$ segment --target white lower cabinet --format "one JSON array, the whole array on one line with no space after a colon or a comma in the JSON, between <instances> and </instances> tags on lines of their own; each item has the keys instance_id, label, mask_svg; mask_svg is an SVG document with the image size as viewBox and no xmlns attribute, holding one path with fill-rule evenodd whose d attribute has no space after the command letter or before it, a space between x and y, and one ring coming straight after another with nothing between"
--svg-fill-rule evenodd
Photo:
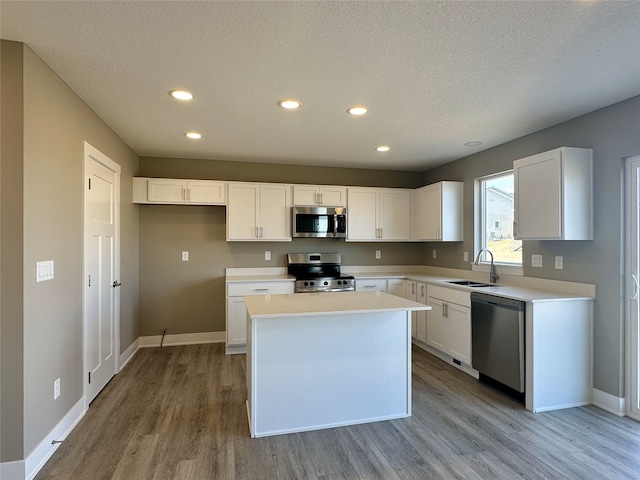
<instances>
[{"instance_id":1,"label":"white lower cabinet","mask_svg":"<svg viewBox=\"0 0 640 480\"><path fill-rule=\"evenodd\" d=\"M294 282L253 282L251 283L227 283L226 288L227 293L226 300L226 353L245 353L247 329L247 314L244 296L249 295L286 294L290 294L294 293Z\"/></svg>"},{"instance_id":2,"label":"white lower cabinet","mask_svg":"<svg viewBox=\"0 0 640 480\"><path fill-rule=\"evenodd\" d=\"M421 342L426 343L427 341L427 319L430 311L417 311L419 312L414 312L416 316L415 321L416 327L416 331L414 337ZM423 304L427 305L427 285L423 283L417 283L417 296L416 301Z\"/></svg>"},{"instance_id":3,"label":"white lower cabinet","mask_svg":"<svg viewBox=\"0 0 640 480\"><path fill-rule=\"evenodd\" d=\"M468 365L471 363L471 328L470 293L431 285L428 292L428 303L432 308L427 317L426 338L427 345L435 348Z\"/></svg>"},{"instance_id":4,"label":"white lower cabinet","mask_svg":"<svg viewBox=\"0 0 640 480\"><path fill-rule=\"evenodd\" d=\"M406 299L416 301L417 299L417 282L412 280L406 280L405 283L405 295L404 295ZM417 334L417 312L412 312L411 332L412 338L415 338Z\"/></svg>"}]
</instances>

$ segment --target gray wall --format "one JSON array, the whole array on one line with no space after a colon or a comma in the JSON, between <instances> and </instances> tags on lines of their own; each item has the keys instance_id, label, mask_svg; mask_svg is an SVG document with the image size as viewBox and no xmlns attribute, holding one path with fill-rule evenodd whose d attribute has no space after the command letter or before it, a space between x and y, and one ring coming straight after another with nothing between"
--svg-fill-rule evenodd
<instances>
[{"instance_id":1,"label":"gray wall","mask_svg":"<svg viewBox=\"0 0 640 480\"><path fill-rule=\"evenodd\" d=\"M594 341L594 387L617 397L624 397L624 257L623 158L640 154L640 96L625 101L429 171L424 173L424 183L430 183L442 180L464 180L464 242L450 245L425 244L426 263L470 270L470 263L463 263L463 251L473 252L473 210L474 178L511 169L514 160L563 146L592 148L594 157L594 213L595 235L593 241L523 241L524 272L525 276L596 284L597 293L595 308ZM531 254L543 254L543 268L531 268ZM554 258L557 254L564 257L564 270L554 270ZM438 258L432 261L430 251L438 247Z\"/></svg>"},{"instance_id":2,"label":"gray wall","mask_svg":"<svg viewBox=\"0 0 640 480\"><path fill-rule=\"evenodd\" d=\"M121 350L126 349L138 336L138 210L132 203L132 177L138 166L138 156L69 89L67 85L25 45L2 41L2 47L14 50L22 65L17 60L6 66L4 54L2 75L22 73L23 98L19 105L9 106L2 102L3 128L9 121L21 124L24 132L17 139L24 147L22 154L11 159L24 171L24 180L15 175L10 180L19 191L25 205L14 204L11 212L18 212L22 222L21 230L13 232L21 238L22 255L15 251L11 252L20 262L19 273L11 279L17 288L16 297L25 301L22 316L10 318L12 323L17 322L24 337L14 334L13 338L4 336L5 316L2 317L3 341L16 343L22 346L21 358L12 365L12 373L22 377L23 389L6 390L4 374L2 378L2 393L9 396L10 403L20 406L10 413L19 425L16 432L6 430L3 423L2 461L23 460L83 396L83 382L82 317L84 140L121 165L121 244L123 289L121 293ZM35 283L35 263L40 260L55 260L55 280L41 283ZM53 401L53 381L61 377L61 397ZM2 277L15 274L2 259ZM5 230L5 217L3 211L2 223Z\"/></svg>"},{"instance_id":3,"label":"gray wall","mask_svg":"<svg viewBox=\"0 0 640 480\"><path fill-rule=\"evenodd\" d=\"M400 243L347 243L342 240L295 239L291 242L226 242L225 207L210 206L140 205L140 283L141 335L158 335L166 328L168 334L220 331L225 331L225 267L286 267L286 253L295 252L342 252L344 265L365 265L422 264L422 244ZM373 170L291 166L259 163L243 163L206 160L150 158L141 156L139 175L144 176L272 182L413 187L420 177L414 173ZM181 262L181 251L190 251L190 262ZM264 261L264 250L272 251L272 261ZM375 260L375 250L382 250L381 260Z\"/></svg>"},{"instance_id":4,"label":"gray wall","mask_svg":"<svg viewBox=\"0 0 640 480\"><path fill-rule=\"evenodd\" d=\"M24 435L22 406L24 401L23 390L23 303L22 288L23 272L22 255L23 206L22 191L23 167L23 114L22 110L23 94L22 43L2 42L0 55L1 65L0 92L1 96L0 163L0 433L0 462L22 459L22 447Z\"/></svg>"}]
</instances>

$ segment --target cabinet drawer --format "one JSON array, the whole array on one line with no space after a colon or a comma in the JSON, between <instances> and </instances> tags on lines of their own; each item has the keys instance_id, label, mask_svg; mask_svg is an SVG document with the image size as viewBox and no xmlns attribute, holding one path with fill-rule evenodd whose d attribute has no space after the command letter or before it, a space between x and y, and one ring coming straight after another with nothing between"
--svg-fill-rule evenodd
<instances>
[{"instance_id":1,"label":"cabinet drawer","mask_svg":"<svg viewBox=\"0 0 640 480\"><path fill-rule=\"evenodd\" d=\"M356 280L356 291L376 291L387 292L387 279L369 279L367 280Z\"/></svg>"},{"instance_id":2,"label":"cabinet drawer","mask_svg":"<svg viewBox=\"0 0 640 480\"><path fill-rule=\"evenodd\" d=\"M294 282L257 282L255 283L235 283L227 285L227 296L263 295L270 294L288 294L293 293L294 287Z\"/></svg>"},{"instance_id":3,"label":"cabinet drawer","mask_svg":"<svg viewBox=\"0 0 640 480\"><path fill-rule=\"evenodd\" d=\"M442 287L435 285L428 285L428 297L440 299L450 303L454 303L463 306L470 307L470 292L449 288Z\"/></svg>"}]
</instances>

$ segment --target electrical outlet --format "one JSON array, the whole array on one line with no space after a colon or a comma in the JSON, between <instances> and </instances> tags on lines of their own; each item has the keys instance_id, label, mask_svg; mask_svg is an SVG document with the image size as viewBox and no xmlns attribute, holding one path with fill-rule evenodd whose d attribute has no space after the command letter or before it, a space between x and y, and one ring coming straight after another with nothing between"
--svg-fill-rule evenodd
<instances>
[{"instance_id":1,"label":"electrical outlet","mask_svg":"<svg viewBox=\"0 0 640 480\"><path fill-rule=\"evenodd\" d=\"M563 269L563 257L561 256L555 256L555 269Z\"/></svg>"},{"instance_id":2,"label":"electrical outlet","mask_svg":"<svg viewBox=\"0 0 640 480\"><path fill-rule=\"evenodd\" d=\"M271 251L265 251L264 253L264 257L265 261L270 261L271 259Z\"/></svg>"},{"instance_id":3,"label":"electrical outlet","mask_svg":"<svg viewBox=\"0 0 640 480\"><path fill-rule=\"evenodd\" d=\"M187 251L182 251L182 261L189 261L189 252Z\"/></svg>"},{"instance_id":4,"label":"electrical outlet","mask_svg":"<svg viewBox=\"0 0 640 480\"><path fill-rule=\"evenodd\" d=\"M60 378L57 378L54 382L54 400L58 398L60 396L61 392L61 387L60 382L61 382Z\"/></svg>"},{"instance_id":5,"label":"electrical outlet","mask_svg":"<svg viewBox=\"0 0 640 480\"><path fill-rule=\"evenodd\" d=\"M437 258L437 253L435 249L433 250L432 251L432 258Z\"/></svg>"},{"instance_id":6,"label":"electrical outlet","mask_svg":"<svg viewBox=\"0 0 640 480\"><path fill-rule=\"evenodd\" d=\"M540 268L543 266L542 261L542 255L536 254L532 254L531 259L531 263L532 267L536 267Z\"/></svg>"},{"instance_id":7,"label":"electrical outlet","mask_svg":"<svg viewBox=\"0 0 640 480\"><path fill-rule=\"evenodd\" d=\"M468 252L464 252L463 256L463 260L464 262L468 262L469 260L469 254Z\"/></svg>"},{"instance_id":8,"label":"electrical outlet","mask_svg":"<svg viewBox=\"0 0 640 480\"><path fill-rule=\"evenodd\" d=\"M380 250L376 250L375 253L375 258L377 259L381 259L381 252Z\"/></svg>"}]
</instances>

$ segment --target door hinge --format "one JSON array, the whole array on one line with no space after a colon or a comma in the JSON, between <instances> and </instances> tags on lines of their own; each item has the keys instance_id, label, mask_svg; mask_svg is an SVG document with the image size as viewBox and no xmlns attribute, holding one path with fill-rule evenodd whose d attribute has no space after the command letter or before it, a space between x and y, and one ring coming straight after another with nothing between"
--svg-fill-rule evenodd
<instances>
[{"instance_id":1,"label":"door hinge","mask_svg":"<svg viewBox=\"0 0 640 480\"><path fill-rule=\"evenodd\" d=\"M90 288L91 284L91 275L89 275L88 278L88 285Z\"/></svg>"},{"instance_id":2,"label":"door hinge","mask_svg":"<svg viewBox=\"0 0 640 480\"><path fill-rule=\"evenodd\" d=\"M88 375L88 382L90 385L91 381L91 373L89 370Z\"/></svg>"},{"instance_id":3,"label":"door hinge","mask_svg":"<svg viewBox=\"0 0 640 480\"><path fill-rule=\"evenodd\" d=\"M91 178L89 178L88 181L88 189L91 190Z\"/></svg>"}]
</instances>

